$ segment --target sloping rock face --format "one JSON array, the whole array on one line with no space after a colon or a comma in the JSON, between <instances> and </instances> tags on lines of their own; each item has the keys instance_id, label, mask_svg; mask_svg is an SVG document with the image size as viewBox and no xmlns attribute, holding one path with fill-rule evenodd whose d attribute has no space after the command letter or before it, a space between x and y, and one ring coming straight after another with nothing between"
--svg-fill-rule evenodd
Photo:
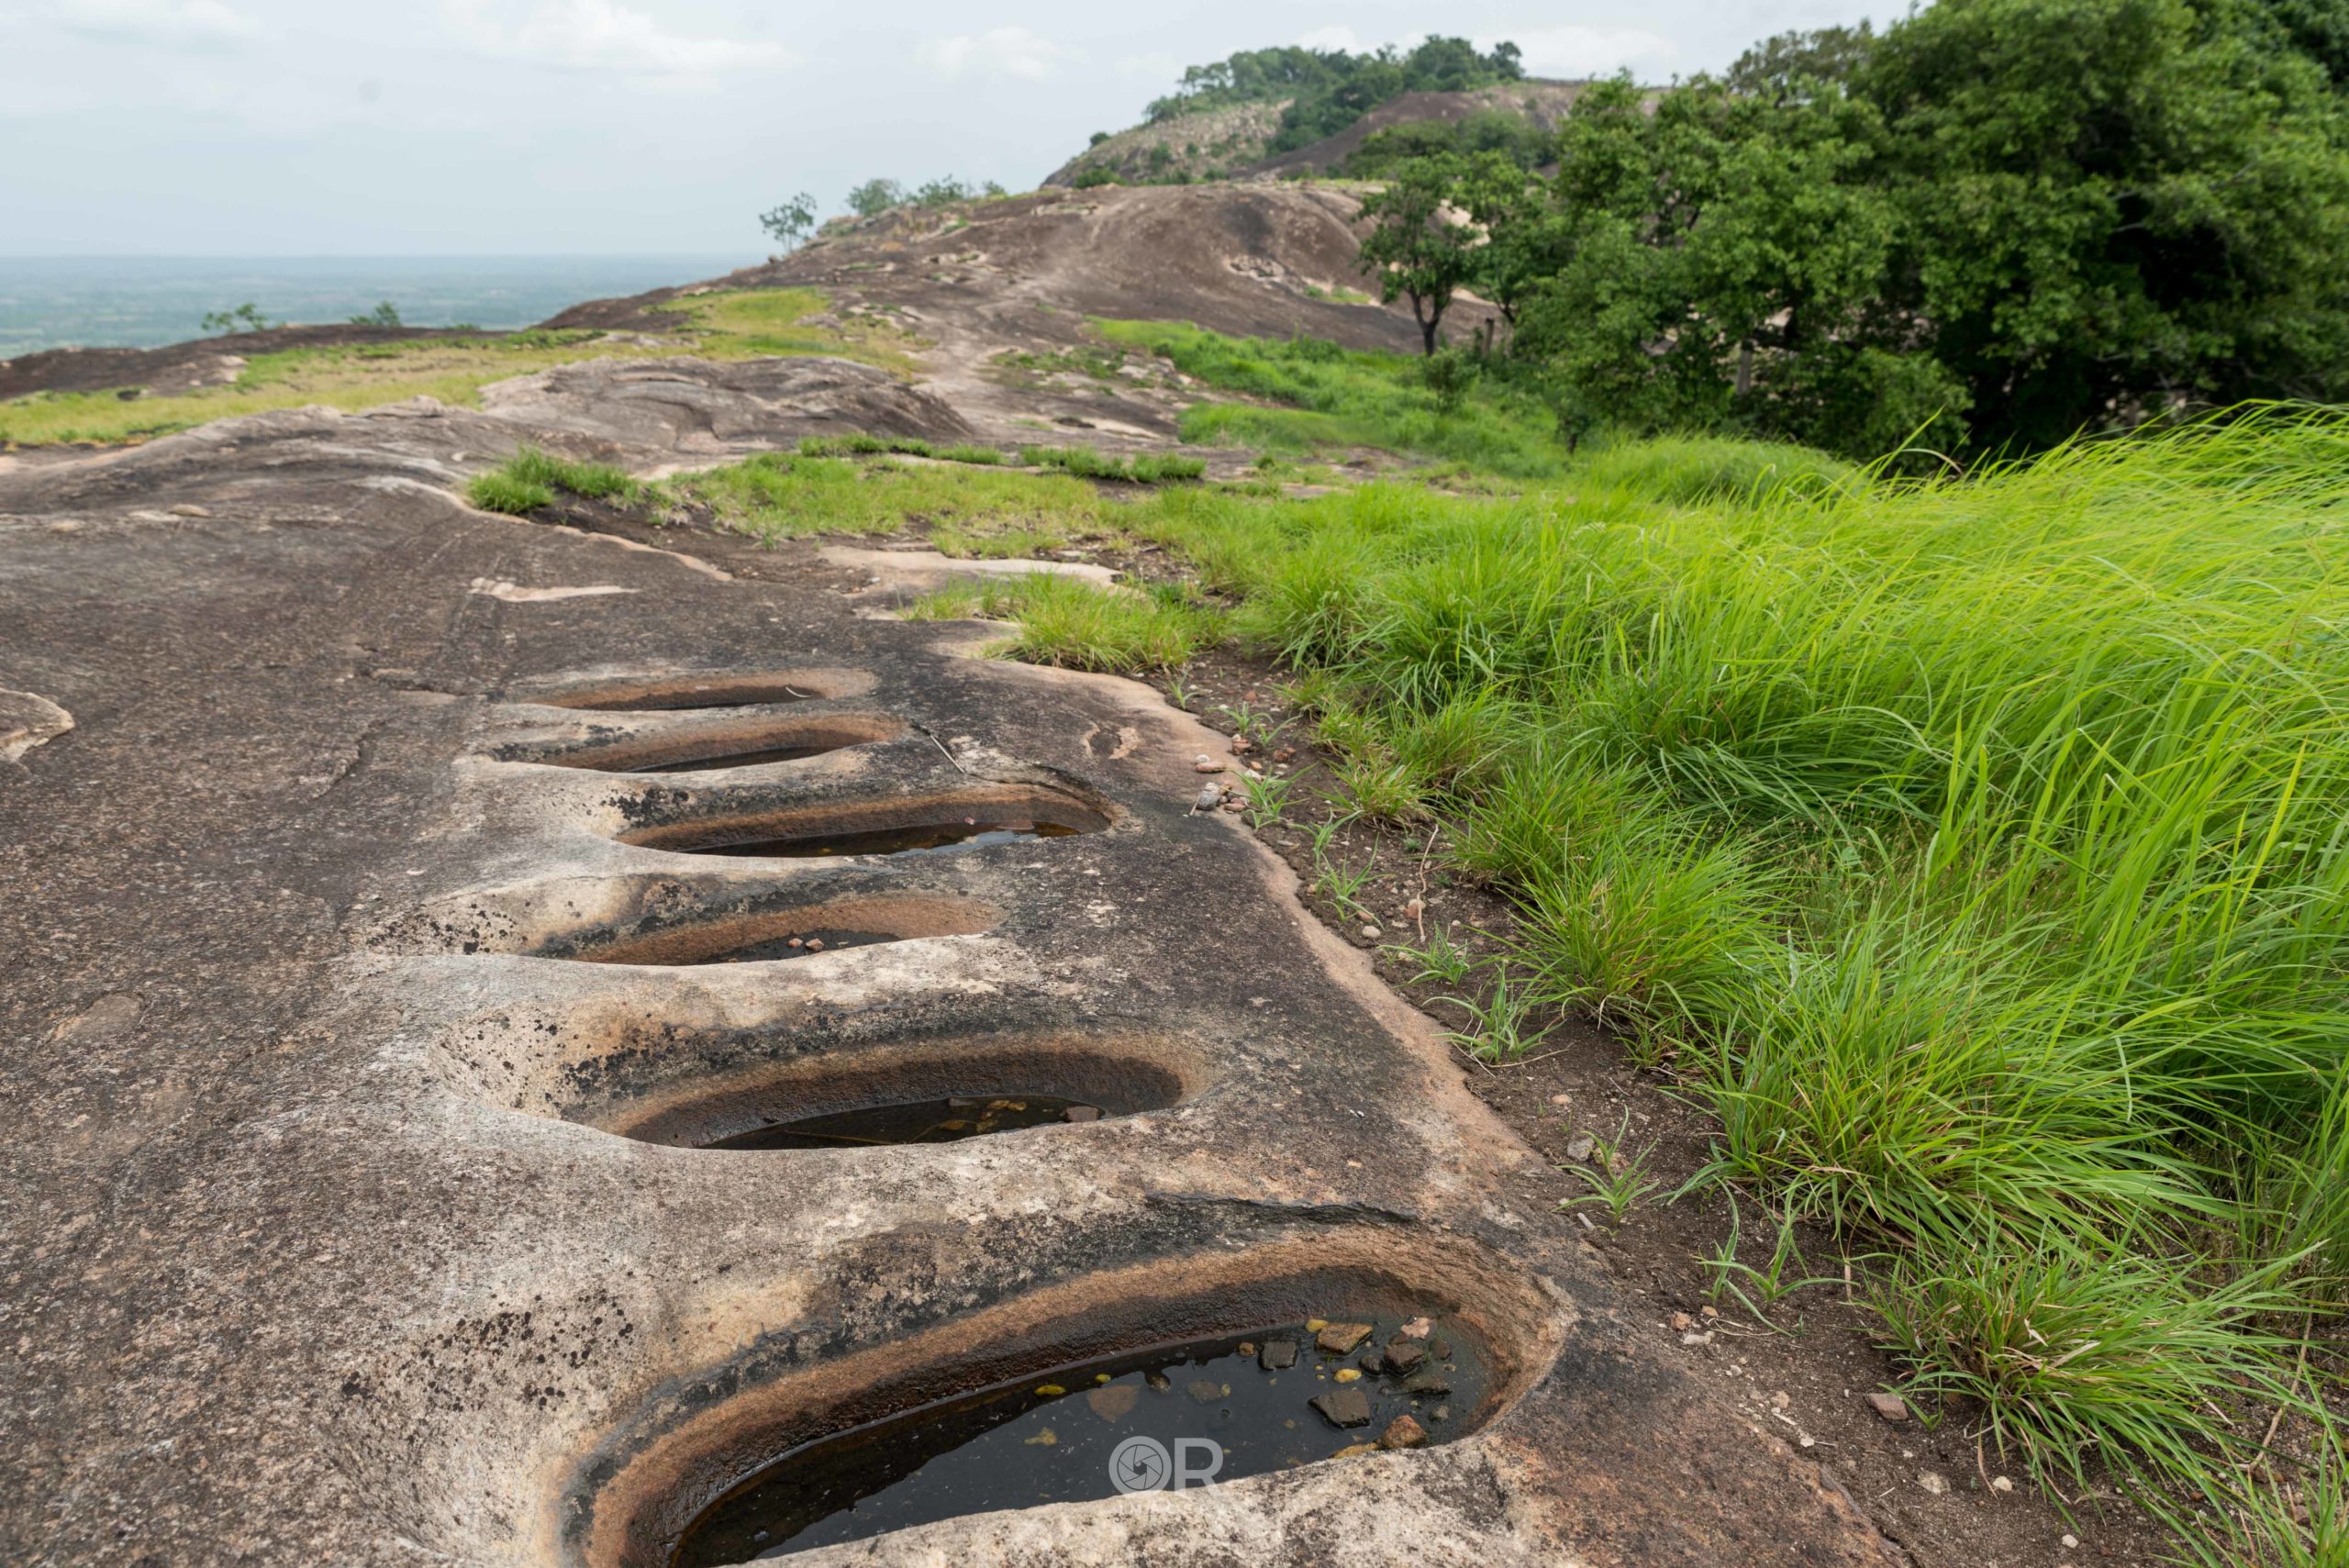
<instances>
[{"instance_id":1,"label":"sloping rock face","mask_svg":"<svg viewBox=\"0 0 2349 1568\"><path fill-rule=\"evenodd\" d=\"M1186 173L1197 179L1240 169L1262 158L1264 147L1276 132L1287 99L1189 113L1130 128L1087 148L1045 177L1044 186L1074 186L1078 178L1093 169L1108 169L1125 180L1136 182Z\"/></svg>"},{"instance_id":2,"label":"sloping rock face","mask_svg":"<svg viewBox=\"0 0 2349 1568\"><path fill-rule=\"evenodd\" d=\"M0 1561L34 1563L483 1564L511 1568L658 1568L697 1508L774 1454L874 1416L1137 1346L1319 1317L1425 1316L1484 1345L1493 1375L1464 1437L1224 1484L961 1518L807 1555L810 1563L1887 1564L1902 1561L1814 1464L1662 1357L1536 1180L1540 1162L1467 1093L1442 1040L1298 906L1287 869L1198 795L1227 743L1139 685L978 659L985 632L889 618L891 595L943 562L640 530L626 539L472 511L463 480L528 442L662 473L855 429L960 440L1061 405L1008 396L987 368L1005 350L1072 342L1083 311L1376 342L1409 330L1393 313L1312 301L1353 256L1350 197L1266 186L997 203L954 231L876 231L730 281L824 284L843 306L896 306L934 340L920 385L838 361L593 361L485 388L479 411L409 403L353 417L311 408L229 421L124 450L0 462L0 1084L20 1130L0 1160L7 1370L0 1378ZM746 1112L1016 1087L1026 1074L1119 1114L947 1144L718 1151ZM1068 404L1058 418L1136 442L1163 437L1175 400L1143 392ZM920 856L871 853L876 834L1051 822ZM584 308L582 324L623 325L641 300Z\"/></svg>"},{"instance_id":3,"label":"sloping rock face","mask_svg":"<svg viewBox=\"0 0 2349 1568\"><path fill-rule=\"evenodd\" d=\"M1496 1373L1472 1436L1222 1485L964 1518L808 1556L819 1562L1884 1564L1900 1560L1812 1464L1664 1362L1530 1178L1535 1161L1466 1091L1441 1040L1296 903L1287 871L1223 813L1196 811L1195 756L1225 744L1139 685L974 659L971 630L876 618L813 550L705 545L702 557L468 510L452 488L520 439L592 444L645 471L872 421L946 434L955 412L855 365L583 366L501 388L487 408L283 413L0 476L0 605L9 687L38 691L75 717L0 786L0 1032L15 1120L0 1225L10 1357L0 1412L0 1560L33 1563L660 1565L693 1510L771 1453L875 1410L1194 1330L1400 1305L1479 1336ZM940 1145L717 1152L684 1136L747 1096L930 1082L948 1065L1083 1063L1088 1094L1147 1083L1133 1114ZM723 833L857 831L1015 807L1088 829L917 857L765 858L686 852ZM853 926L863 944L784 960L721 961L745 939ZM651 774L607 769L797 741L796 760Z\"/></svg>"},{"instance_id":4,"label":"sloping rock face","mask_svg":"<svg viewBox=\"0 0 2349 1568\"><path fill-rule=\"evenodd\" d=\"M1417 350L1417 334L1408 312L1316 299L1308 289L1360 288L1358 197L1343 190L1291 183L1053 190L940 212L899 211L827 231L824 238L775 261L696 287L818 286L846 305L884 306L925 334L989 332L1047 342L1073 343L1084 315L1189 322L1223 333L1282 337L1303 333L1356 347ZM685 294L682 288L584 305L550 319L545 327L624 328L646 324L645 308Z\"/></svg>"}]
</instances>

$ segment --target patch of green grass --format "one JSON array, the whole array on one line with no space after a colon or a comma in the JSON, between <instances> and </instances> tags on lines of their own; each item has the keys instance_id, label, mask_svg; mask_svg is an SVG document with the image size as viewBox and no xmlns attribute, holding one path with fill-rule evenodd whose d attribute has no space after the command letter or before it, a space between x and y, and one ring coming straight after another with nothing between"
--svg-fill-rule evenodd
<instances>
[{"instance_id":1,"label":"patch of green grass","mask_svg":"<svg viewBox=\"0 0 2349 1568\"><path fill-rule=\"evenodd\" d=\"M705 357L721 359L814 356L840 357L871 364L900 375L911 375L916 367L911 354L923 345L920 339L891 324L863 314L843 316L820 324L807 318L827 313L830 302L818 291L803 288L718 291L676 298L655 308L683 317L681 330L696 341L692 351Z\"/></svg>"},{"instance_id":2,"label":"patch of green grass","mask_svg":"<svg viewBox=\"0 0 2349 1568\"><path fill-rule=\"evenodd\" d=\"M912 525L928 525L942 549L952 544L954 553L1028 554L1100 526L1106 505L1091 486L1066 475L988 471L985 466L948 466L882 461L862 463L842 458L763 454L742 462L666 482L666 494L711 506L724 525L768 541L818 533L886 534Z\"/></svg>"},{"instance_id":3,"label":"patch of green grass","mask_svg":"<svg viewBox=\"0 0 2349 1568\"><path fill-rule=\"evenodd\" d=\"M1541 999L1575 1001L1644 1041L1670 1041L1684 1087L1719 1117L1715 1178L1885 1251L1875 1299L1917 1381L2051 1479L2092 1460L2218 1496L2266 1417L2222 1425L2215 1412L2284 1401L2277 1326L2337 1311L2349 1273L2349 416L2275 408L2132 439L2090 442L1967 477L1900 484L1751 443L1673 440L1602 448L1556 483L1495 498L1381 484L1295 502L1192 489L1130 507L1127 527L1187 555L1205 585L1235 598L1233 634L1299 672L1320 710L1320 734L1374 800L1419 800L1446 818L1453 860L1516 901L1518 941L1458 1037L1501 1056L1527 1045Z\"/></svg>"},{"instance_id":4,"label":"patch of green grass","mask_svg":"<svg viewBox=\"0 0 2349 1568\"><path fill-rule=\"evenodd\" d=\"M1865 476L1854 465L1826 453L1795 445L1698 435L1616 441L1599 445L1582 457L1572 471L1578 487L1609 489L1675 505L1766 499L1783 485L1815 491L1856 488L1865 484Z\"/></svg>"},{"instance_id":5,"label":"patch of green grass","mask_svg":"<svg viewBox=\"0 0 2349 1568\"><path fill-rule=\"evenodd\" d=\"M1020 462L1030 466L1055 468L1088 479L1149 484L1197 480L1206 473L1205 460L1178 454L1140 453L1122 458L1088 448L1030 446L1020 449Z\"/></svg>"},{"instance_id":6,"label":"patch of green grass","mask_svg":"<svg viewBox=\"0 0 2349 1568\"><path fill-rule=\"evenodd\" d=\"M1901 1390L1913 1407L1936 1413L1946 1400L1980 1411L1983 1429L1998 1452L2021 1455L2039 1482L2085 1488L2089 1455L2126 1471L2143 1466L2169 1480L2204 1475L2210 1453L2234 1453L2246 1445L2227 1413L2248 1391L2283 1399L2277 1353L2287 1343L2257 1327L2260 1317L2291 1305L2288 1296L2255 1276L2213 1290L2200 1286L2198 1263L2177 1263L2065 1240L2037 1248L1994 1238L1954 1237L1898 1262L1872 1290L1872 1305L1887 1324L1896 1354L1914 1370Z\"/></svg>"},{"instance_id":7,"label":"patch of green grass","mask_svg":"<svg viewBox=\"0 0 2349 1568\"><path fill-rule=\"evenodd\" d=\"M131 389L37 395L0 402L0 446L137 440L187 428L221 418L317 404L351 413L422 395L455 406L477 406L482 386L595 357L645 358L685 353L718 359L810 355L841 356L909 375L919 339L862 316L837 326L807 324L804 318L823 311L827 301L813 290L738 291L685 298L661 308L677 317L678 333L670 340L584 330L531 330L507 334L421 338L411 341L288 350L253 356L233 382L181 394L125 397Z\"/></svg>"},{"instance_id":8,"label":"patch of green grass","mask_svg":"<svg viewBox=\"0 0 2349 1568\"><path fill-rule=\"evenodd\" d=\"M180 394L125 398L117 391L38 395L0 402L0 445L37 445L75 441L113 442L161 435L226 417L317 404L351 412L423 395L460 407L477 405L481 385L602 354L634 358L669 350L597 341L597 333L562 333L495 338L440 338L401 343L290 350L253 356L233 383Z\"/></svg>"},{"instance_id":9,"label":"patch of green grass","mask_svg":"<svg viewBox=\"0 0 2349 1568\"><path fill-rule=\"evenodd\" d=\"M1055 375L1072 375L1109 384L1119 381L1127 358L1124 349L1094 344L1082 344L1068 350L1050 352L1010 351L993 356L986 367L992 378L1008 384L1028 387L1041 386Z\"/></svg>"},{"instance_id":10,"label":"patch of green grass","mask_svg":"<svg viewBox=\"0 0 2349 1568\"><path fill-rule=\"evenodd\" d=\"M1482 377L1456 415L1441 413L1415 357L1341 349L1316 339L1278 340L1231 338L1182 324L1099 319L1093 327L1111 342L1159 353L1186 373L1212 386L1277 405L1226 402L1194 403L1181 417L1182 439L1200 445L1236 445L1307 457L1361 447L1468 464L1481 471L1522 480L1559 477L1571 466L1568 451L1555 438L1555 418L1536 396L1497 376Z\"/></svg>"},{"instance_id":11,"label":"patch of green grass","mask_svg":"<svg viewBox=\"0 0 2349 1568\"><path fill-rule=\"evenodd\" d=\"M939 461L986 466L1005 463L1007 456L997 448L968 443L940 445L919 438L886 437L860 432L836 437L804 437L797 446L800 456L830 457L887 454L918 456Z\"/></svg>"},{"instance_id":12,"label":"patch of green grass","mask_svg":"<svg viewBox=\"0 0 2349 1568\"><path fill-rule=\"evenodd\" d=\"M909 618L1013 620L1019 630L991 651L1039 663L1124 675L1177 667L1219 634L1216 613L1180 595L1103 589L1063 573L1041 573L955 583L917 602L907 613Z\"/></svg>"},{"instance_id":13,"label":"patch of green grass","mask_svg":"<svg viewBox=\"0 0 2349 1568\"><path fill-rule=\"evenodd\" d=\"M474 476L467 484L465 493L469 503L481 509L519 517L553 505L556 498L554 490L546 484L526 480L500 469Z\"/></svg>"},{"instance_id":14,"label":"patch of green grass","mask_svg":"<svg viewBox=\"0 0 2349 1568\"><path fill-rule=\"evenodd\" d=\"M642 495L644 487L620 469L609 465L567 460L536 448L524 447L500 467L474 477L467 485L466 495L473 505L485 510L521 515L552 504L559 492L589 498L632 501Z\"/></svg>"}]
</instances>

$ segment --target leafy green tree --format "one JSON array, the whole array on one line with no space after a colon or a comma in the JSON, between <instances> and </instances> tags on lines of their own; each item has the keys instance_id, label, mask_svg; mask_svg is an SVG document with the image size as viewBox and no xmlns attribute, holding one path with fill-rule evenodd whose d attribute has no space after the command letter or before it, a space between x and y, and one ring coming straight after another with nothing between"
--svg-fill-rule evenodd
<instances>
[{"instance_id":1,"label":"leafy green tree","mask_svg":"<svg viewBox=\"0 0 2349 1568\"><path fill-rule=\"evenodd\" d=\"M870 217L907 202L907 195L902 185L893 179L873 178L856 186L848 195L847 201L852 212L860 217Z\"/></svg>"},{"instance_id":2,"label":"leafy green tree","mask_svg":"<svg viewBox=\"0 0 2349 1568\"><path fill-rule=\"evenodd\" d=\"M805 242L814 233L818 211L813 195L802 192L790 200L762 215L760 220L762 227L787 250Z\"/></svg>"},{"instance_id":3,"label":"leafy green tree","mask_svg":"<svg viewBox=\"0 0 2349 1568\"><path fill-rule=\"evenodd\" d=\"M1645 95L1624 79L1594 86L1561 128L1559 174L1545 186L1514 185L1489 163L1460 177L1453 197L1490 236L1473 277L1517 322L1512 351L1542 366L1564 427L1598 417L1634 426L1739 427L1872 458L1913 439L1938 450L2036 450L2078 431L2260 397L2332 399L2349 393L2349 109L2321 59L2325 18L2349 0L1943 0L1876 36L1861 28L1772 39L1723 78Z\"/></svg>"},{"instance_id":4,"label":"leafy green tree","mask_svg":"<svg viewBox=\"0 0 2349 1568\"><path fill-rule=\"evenodd\" d=\"M2349 389L2349 142L2342 102L2315 57L2281 42L2254 8L2209 0L1945 0L1888 30L1854 79L1885 118L1884 183L1901 228L1884 303L1971 393L1979 437L1991 444L2047 445L2086 425L2135 421L2181 406L2272 396L2329 398Z\"/></svg>"},{"instance_id":5,"label":"leafy green tree","mask_svg":"<svg viewBox=\"0 0 2349 1568\"><path fill-rule=\"evenodd\" d=\"M228 310L206 314L200 320L203 330L227 333L267 330L270 325L253 302L246 302Z\"/></svg>"},{"instance_id":6,"label":"leafy green tree","mask_svg":"<svg viewBox=\"0 0 2349 1568\"><path fill-rule=\"evenodd\" d=\"M2278 30L2286 44L2313 58L2337 87L2349 83L2349 0L2254 0L2255 6Z\"/></svg>"},{"instance_id":7,"label":"leafy green tree","mask_svg":"<svg viewBox=\"0 0 2349 1568\"><path fill-rule=\"evenodd\" d=\"M1732 92L1780 101L1804 93L1809 86L1820 83L1848 84L1855 69L1867 58L1877 39L1871 23L1864 19L1856 25L1778 34L1744 51L1721 78Z\"/></svg>"},{"instance_id":8,"label":"leafy green tree","mask_svg":"<svg viewBox=\"0 0 2349 1568\"><path fill-rule=\"evenodd\" d=\"M1513 328L1524 301L1546 281L1563 270L1571 255L1572 235L1568 226L1549 205L1543 184L1510 154L1487 150L1472 155L1459 163L1452 199L1486 238L1474 252L1469 282L1476 293L1495 305Z\"/></svg>"},{"instance_id":9,"label":"leafy green tree","mask_svg":"<svg viewBox=\"0 0 2349 1568\"><path fill-rule=\"evenodd\" d=\"M1407 297L1422 333L1425 353L1432 357L1438 346L1442 320L1457 289L1470 276L1480 232L1454 217L1448 206L1454 192L1459 167L1450 160L1409 160L1396 167L1386 188L1364 198L1361 211L1375 226L1359 250L1363 268L1375 276L1383 302Z\"/></svg>"}]
</instances>

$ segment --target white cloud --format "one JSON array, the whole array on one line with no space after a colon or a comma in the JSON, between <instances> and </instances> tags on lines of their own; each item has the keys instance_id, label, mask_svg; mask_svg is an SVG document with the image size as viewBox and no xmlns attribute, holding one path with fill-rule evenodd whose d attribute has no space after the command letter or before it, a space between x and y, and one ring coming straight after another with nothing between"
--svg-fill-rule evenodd
<instances>
[{"instance_id":1,"label":"white cloud","mask_svg":"<svg viewBox=\"0 0 2349 1568\"><path fill-rule=\"evenodd\" d=\"M1344 50L1351 53L1371 52L1375 46L1366 42L1350 28L1342 25L1333 25L1316 28L1294 39L1294 46L1319 50Z\"/></svg>"},{"instance_id":2,"label":"white cloud","mask_svg":"<svg viewBox=\"0 0 2349 1568\"><path fill-rule=\"evenodd\" d=\"M1019 26L994 28L982 35L960 35L924 42L918 56L930 69L950 77L974 72L1011 76L1037 82L1050 77L1062 61L1074 58L1074 51Z\"/></svg>"},{"instance_id":3,"label":"white cloud","mask_svg":"<svg viewBox=\"0 0 2349 1568\"><path fill-rule=\"evenodd\" d=\"M489 0L443 0L442 10L452 28L471 46L485 53L527 59L567 69L630 72L651 76L708 76L729 72L781 69L797 63L799 57L783 45L768 40L739 40L673 32L648 15L607 0L542 0L518 20L509 23Z\"/></svg>"},{"instance_id":4,"label":"white cloud","mask_svg":"<svg viewBox=\"0 0 2349 1568\"><path fill-rule=\"evenodd\" d=\"M70 0L50 7L45 14L61 27L72 31L173 42L232 42L259 38L263 30L258 20L218 0Z\"/></svg>"},{"instance_id":5,"label":"white cloud","mask_svg":"<svg viewBox=\"0 0 2349 1568\"><path fill-rule=\"evenodd\" d=\"M1626 67L1642 75L1668 68L1680 53L1673 39L1643 29L1569 25L1508 31L1475 40L1480 49L1488 49L1504 38L1517 43L1522 51L1524 68L1528 75L1575 79L1609 75Z\"/></svg>"}]
</instances>

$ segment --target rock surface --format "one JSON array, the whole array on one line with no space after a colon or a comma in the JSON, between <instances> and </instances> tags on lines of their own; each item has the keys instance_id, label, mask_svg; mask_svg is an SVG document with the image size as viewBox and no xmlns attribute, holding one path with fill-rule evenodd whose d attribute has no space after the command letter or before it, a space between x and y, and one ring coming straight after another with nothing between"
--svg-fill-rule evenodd
<instances>
[{"instance_id":1,"label":"rock surface","mask_svg":"<svg viewBox=\"0 0 2349 1568\"><path fill-rule=\"evenodd\" d=\"M1492 1340L1495 1390L1425 1449L1219 1485L1213 1507L1161 1492L944 1521L802 1561L963 1563L1741 1563L1876 1568L1900 1555L1784 1445L1720 1441L1729 1401L1653 1342L1527 1180L1541 1163L1463 1088L1442 1038L1297 906L1293 875L1224 814L1189 811L1207 731L1135 684L975 660L951 628L875 618L848 597L865 582L804 548L589 531L476 513L455 497L464 479L526 439L652 472L854 428L950 437L971 425L961 407L857 365L673 361L574 366L488 390L482 408L297 409L0 473L0 616L23 680L80 725L0 788L0 1024L12 1042L0 1079L35 1137L11 1144L0 1232L14 1361L0 1414L0 1561L616 1568L661 1562L663 1508L734 1475L718 1459L885 1389L927 1396L1066 1367L1060 1345L1257 1330L1303 1296L1351 1313L1437 1311ZM1163 1081L1183 1105L955 1144L718 1153L664 1140L659 1118L717 1085L849 1070L894 1084L941 1041L962 1060L1108 1061L1114 1088ZM822 819L1047 789L1089 801L1101 831L890 862L685 855L639 840L749 813ZM863 728L832 751L739 773L626 774L550 762L782 718ZM794 697L728 713L564 706L634 686L688 689L754 677ZM804 941L785 962L693 962L734 930ZM1364 1474L1407 1475L1410 1507Z\"/></svg>"}]
</instances>

